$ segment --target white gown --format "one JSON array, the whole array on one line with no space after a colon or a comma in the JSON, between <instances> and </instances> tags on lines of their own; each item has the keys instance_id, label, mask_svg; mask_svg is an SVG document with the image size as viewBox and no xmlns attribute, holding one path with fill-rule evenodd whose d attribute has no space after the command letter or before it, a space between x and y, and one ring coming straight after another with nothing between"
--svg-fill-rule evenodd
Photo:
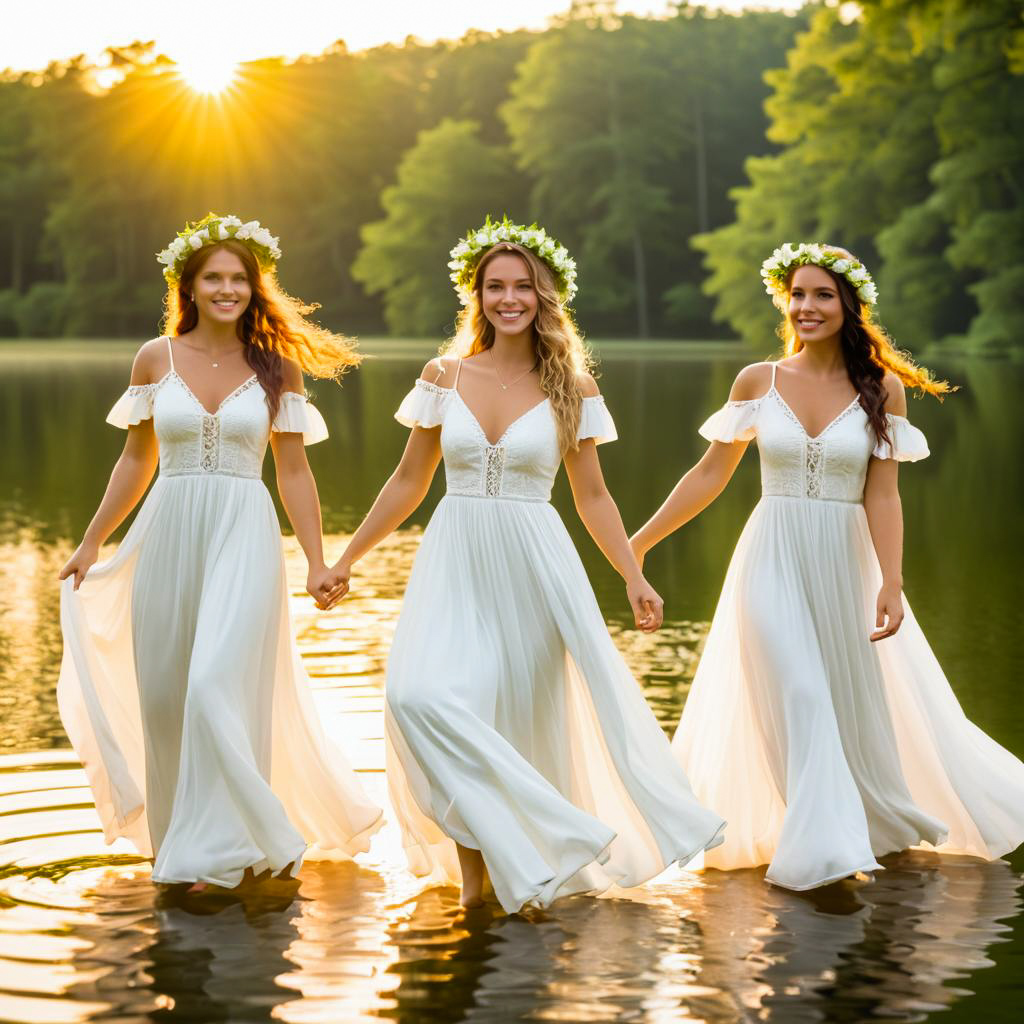
<instances>
[{"instance_id":1,"label":"white gown","mask_svg":"<svg viewBox=\"0 0 1024 1024\"><path fill-rule=\"evenodd\" d=\"M404 426L440 427L447 490L427 526L411 573L388 662L386 718L390 793L412 871L439 879L458 879L454 841L482 852L497 898L508 913L530 904L545 906L559 896L638 884L720 841L721 817L698 804L638 686L611 640L578 554L549 498L561 462L554 419L547 399L520 416L492 446L458 392L418 380L395 416ZM602 398L584 398L579 437L607 441L617 436Z\"/></svg>"},{"instance_id":2,"label":"white gown","mask_svg":"<svg viewBox=\"0 0 1024 1024\"><path fill-rule=\"evenodd\" d=\"M724 844L706 858L706 866L728 869L768 864L767 880L793 890L811 889L859 871L876 871L878 856L919 844L990 859L1004 855L1024 841L1024 764L967 720L908 605L898 634L875 644L870 643L881 576L862 503L869 458L916 461L929 455L924 435L903 417L888 415L891 443L876 442L865 413L855 399L818 435L811 439L775 387L773 366L772 388L759 400L729 403L699 428L706 440L729 442L757 438L763 493L738 542L672 748L699 798L726 816L730 824Z\"/></svg>"},{"instance_id":3,"label":"white gown","mask_svg":"<svg viewBox=\"0 0 1024 1024\"><path fill-rule=\"evenodd\" d=\"M60 588L64 654L57 690L62 721L87 775L108 842L127 836L144 856L155 856L154 881L237 885L246 868L297 871L308 844L349 853L365 850L382 812L364 795L346 759L321 731L291 631L282 542L274 505L260 475L271 428L264 392L254 375L208 414L172 366L157 384L130 387L109 413L108 422L123 429L152 417L159 446L160 474L113 557L92 567L76 593L71 577ZM322 417L300 394L284 393L273 430L302 433L308 445L328 436Z\"/></svg>"}]
</instances>

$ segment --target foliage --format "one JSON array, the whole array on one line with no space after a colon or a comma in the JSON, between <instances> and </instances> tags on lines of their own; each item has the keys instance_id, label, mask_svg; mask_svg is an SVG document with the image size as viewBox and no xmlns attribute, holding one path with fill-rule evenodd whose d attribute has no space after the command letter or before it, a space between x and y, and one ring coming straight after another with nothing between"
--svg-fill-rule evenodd
<instances>
[{"instance_id":1,"label":"foliage","mask_svg":"<svg viewBox=\"0 0 1024 1024\"><path fill-rule=\"evenodd\" d=\"M839 8L819 7L789 55L785 69L767 75L775 91L768 103L769 138L785 147L782 152L747 162L748 184L733 191L737 214L732 224L693 239L711 273L705 289L716 298L715 316L761 347L774 317L759 295L753 266L779 241L821 240L848 247L875 269L881 295L880 314L902 345L917 348L942 337L973 350L999 351L1020 345L1024 326L1024 203L1024 76L1013 55L1022 35L1018 2L1003 0L979 6L963 0L866 0L859 20L844 25Z\"/></svg>"},{"instance_id":2,"label":"foliage","mask_svg":"<svg viewBox=\"0 0 1024 1024\"><path fill-rule=\"evenodd\" d=\"M342 331L435 334L453 321L457 306L446 281L447 250L469 225L505 212L526 223L539 219L579 257L584 311L597 334L636 328L641 285L650 334L686 329L707 336L709 304L692 286L700 270L686 240L697 228L723 224L729 215L728 189L741 181L743 157L766 150L763 70L781 62L799 21L783 14L708 15L685 8L666 20L612 18L591 3L545 32L470 33L457 42L384 46L352 54L339 43L324 54L290 63L269 59L246 64L229 92L214 98L193 94L151 45L138 43L110 50L110 62L121 77L112 87L100 87L96 69L80 58L31 74L0 76L0 286L21 298L41 282L60 289L58 334L111 336L150 334L159 322L161 286L154 257L181 224L214 209L257 219L281 239L280 277L285 288L322 304L322 321ZM0 330L10 331L18 320L5 312ZM564 150L564 160L550 159L549 148ZM684 302L673 290L690 283Z\"/></svg>"}]
</instances>

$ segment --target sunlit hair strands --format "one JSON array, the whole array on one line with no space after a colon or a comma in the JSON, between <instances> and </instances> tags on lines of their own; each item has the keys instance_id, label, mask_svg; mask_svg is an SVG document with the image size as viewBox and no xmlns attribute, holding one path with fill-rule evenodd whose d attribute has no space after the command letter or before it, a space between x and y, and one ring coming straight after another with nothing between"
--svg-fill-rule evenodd
<instances>
[{"instance_id":1,"label":"sunlit hair strands","mask_svg":"<svg viewBox=\"0 0 1024 1024\"><path fill-rule=\"evenodd\" d=\"M523 258L538 299L537 313L534 322L534 343L539 363L540 385L550 403L555 418L560 449L564 453L578 448L577 434L581 417L582 395L578 375L592 367L590 354L560 297L560 289L548 264L532 250L513 242L499 241L488 249L476 264L465 294L465 304L458 317L456 333L443 351L463 357L484 351L493 345L496 332L484 314L482 304L482 288L487 265L496 256L503 253L513 253Z\"/></svg>"},{"instance_id":2,"label":"sunlit hair strands","mask_svg":"<svg viewBox=\"0 0 1024 1024\"><path fill-rule=\"evenodd\" d=\"M307 375L317 378L339 378L346 370L359 364L361 357L350 339L322 328L308 318L317 307L290 296L281 287L272 266L265 269L251 246L244 241L229 238L203 244L200 248L192 250L181 265L180 276L168 282L162 333L175 337L191 330L198 324L198 310L192 299L193 282L211 254L221 248L233 253L242 261L252 292L250 302L238 321L238 336L245 346L245 358L265 391L272 420L276 416L283 387L283 360L292 360Z\"/></svg>"},{"instance_id":3,"label":"sunlit hair strands","mask_svg":"<svg viewBox=\"0 0 1024 1024\"><path fill-rule=\"evenodd\" d=\"M843 309L843 323L840 335L840 343L848 374L876 437L889 441L885 412L886 392L883 381L887 372L893 373L905 386L941 398L955 390L948 382L936 379L929 369L916 364L908 353L898 350L873 314L873 305L877 294L866 270L849 280L850 268L863 268L859 261L846 250L833 245L793 246L782 247L805 257L791 260L784 275L774 287L765 282L775 304L784 315L778 330L783 342L785 356L794 355L804 347L787 312L793 276L799 266L811 264L818 266L833 278ZM825 254L823 259L815 259L815 248ZM865 282L872 286L864 289Z\"/></svg>"}]
</instances>

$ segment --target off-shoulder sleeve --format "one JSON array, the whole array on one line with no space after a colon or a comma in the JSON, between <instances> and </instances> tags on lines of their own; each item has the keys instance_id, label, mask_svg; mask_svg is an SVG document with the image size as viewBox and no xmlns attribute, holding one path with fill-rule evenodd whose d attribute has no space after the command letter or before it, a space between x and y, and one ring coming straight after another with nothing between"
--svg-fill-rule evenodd
<instances>
[{"instance_id":1,"label":"off-shoulder sleeve","mask_svg":"<svg viewBox=\"0 0 1024 1024\"><path fill-rule=\"evenodd\" d=\"M158 384L147 384L130 386L121 396L111 409L105 421L116 427L124 429L153 417L153 403Z\"/></svg>"},{"instance_id":2,"label":"off-shoulder sleeve","mask_svg":"<svg viewBox=\"0 0 1024 1024\"><path fill-rule=\"evenodd\" d=\"M756 436L756 420L762 399L743 401L731 401L710 416L699 428L699 433L707 440L729 443L737 441L749 441Z\"/></svg>"},{"instance_id":3,"label":"off-shoulder sleeve","mask_svg":"<svg viewBox=\"0 0 1024 1024\"><path fill-rule=\"evenodd\" d=\"M596 445L617 440L618 436L614 421L606 406L603 396L583 397L579 430L577 434L577 440L595 439Z\"/></svg>"},{"instance_id":4,"label":"off-shoulder sleeve","mask_svg":"<svg viewBox=\"0 0 1024 1024\"><path fill-rule=\"evenodd\" d=\"M915 462L925 458L930 454L925 436L922 431L912 425L905 417L892 414L886 414L891 442L879 440L871 454L880 459L893 459L897 461Z\"/></svg>"},{"instance_id":5,"label":"off-shoulder sleeve","mask_svg":"<svg viewBox=\"0 0 1024 1024\"><path fill-rule=\"evenodd\" d=\"M417 426L427 428L436 427L442 423L445 409L451 395L451 389L443 388L418 378L413 388L405 397L394 415L398 422L409 428Z\"/></svg>"},{"instance_id":6,"label":"off-shoulder sleeve","mask_svg":"<svg viewBox=\"0 0 1024 1024\"><path fill-rule=\"evenodd\" d=\"M322 415L308 400L305 396L294 392L284 392L281 396L280 406L271 428L276 432L302 433L304 446L321 442L328 437L328 430Z\"/></svg>"}]
</instances>

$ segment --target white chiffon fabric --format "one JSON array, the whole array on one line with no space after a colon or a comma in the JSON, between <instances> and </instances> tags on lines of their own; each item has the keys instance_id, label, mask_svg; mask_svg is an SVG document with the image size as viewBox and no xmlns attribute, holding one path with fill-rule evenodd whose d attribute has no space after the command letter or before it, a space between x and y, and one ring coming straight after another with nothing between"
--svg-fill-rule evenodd
<instances>
[{"instance_id":1,"label":"white chiffon fabric","mask_svg":"<svg viewBox=\"0 0 1024 1024\"><path fill-rule=\"evenodd\" d=\"M636 885L719 841L723 820L698 804L638 686L612 642L576 550L548 498L561 461L553 416L546 399L518 418L492 446L457 390L436 387L420 380L395 414L405 426L439 427L448 488L425 531L409 581L388 664L386 718L390 793L412 871L441 880L458 880L454 841L482 852L498 900L509 913L527 904L545 906L560 895ZM584 399L579 438L615 439L615 426L600 396Z\"/></svg>"},{"instance_id":2,"label":"white chiffon fabric","mask_svg":"<svg viewBox=\"0 0 1024 1024\"><path fill-rule=\"evenodd\" d=\"M320 728L291 630L282 541L273 502L259 475L271 430L301 433L308 444L328 436L323 419L303 396L286 392L272 426L263 391L253 376L209 414L172 366L157 384L131 387L112 408L107 421L123 429L152 417L160 451L160 474L114 556L92 567L77 592L68 578L61 587L61 620L65 647L57 694L62 721L86 771L108 843L123 835L155 861L152 878L162 883L202 881L234 887L247 869L297 872L308 844L349 854L365 850L382 814L363 793L349 764Z\"/></svg>"},{"instance_id":3,"label":"white chiffon fabric","mask_svg":"<svg viewBox=\"0 0 1024 1024\"><path fill-rule=\"evenodd\" d=\"M878 870L878 857L916 844L991 859L1007 853L1024 841L1024 765L966 719L909 606L898 634L874 645L869 641L881 576L862 501L869 458L915 461L929 455L924 435L901 416L888 416L889 441L876 441L864 411L855 400L815 438L809 436L777 390L773 385L761 400L728 403L699 429L708 441L758 440L763 495L739 538L673 748L699 799L729 819L725 842L704 859L707 866L728 869L768 864L767 880L794 890L810 889L857 872Z\"/></svg>"}]
</instances>

